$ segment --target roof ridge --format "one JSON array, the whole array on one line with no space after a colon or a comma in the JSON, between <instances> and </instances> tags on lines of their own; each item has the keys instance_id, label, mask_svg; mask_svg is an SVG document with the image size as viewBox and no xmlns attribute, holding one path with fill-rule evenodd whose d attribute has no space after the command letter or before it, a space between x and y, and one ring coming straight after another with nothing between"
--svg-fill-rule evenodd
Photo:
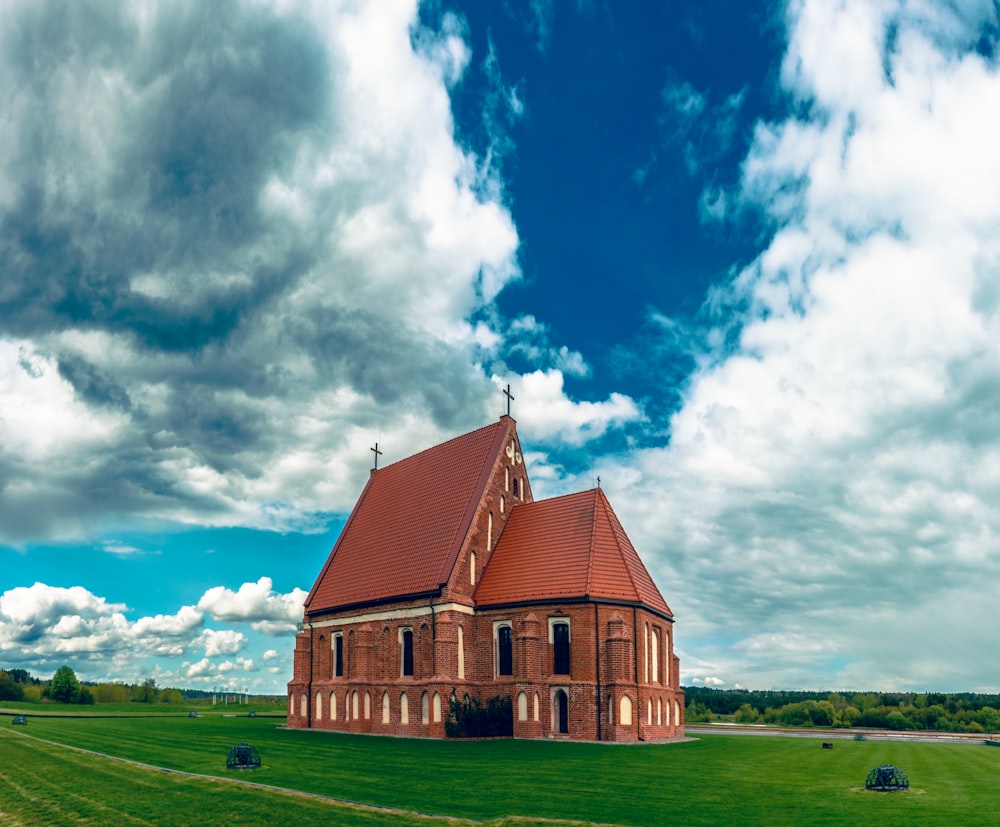
<instances>
[{"instance_id":1,"label":"roof ridge","mask_svg":"<svg viewBox=\"0 0 1000 827\"><path fill-rule=\"evenodd\" d=\"M497 427L502 423L502 419L496 422L490 423L465 433L455 436L440 443L429 446L419 451L396 460L382 467L379 471L386 471L390 469L394 469L397 465L420 457L425 454L443 449L458 441L465 440L473 437L481 432Z\"/></svg>"},{"instance_id":2,"label":"roof ridge","mask_svg":"<svg viewBox=\"0 0 1000 827\"><path fill-rule=\"evenodd\" d=\"M439 584L446 583L452 576L456 562L467 539L477 510L483 499L486 486L497 458L511 430L511 425L502 419L470 433L474 434L491 428L496 430L489 452L484 455L475 487L470 491L462 517L452 545L442 565L438 580Z\"/></svg>"},{"instance_id":3,"label":"roof ridge","mask_svg":"<svg viewBox=\"0 0 1000 827\"><path fill-rule=\"evenodd\" d=\"M593 516L591 521L590 534L590 547L588 552L586 585L587 595L589 597L593 590L593 568L596 551L597 521L596 494L593 495L594 503Z\"/></svg>"},{"instance_id":4,"label":"roof ridge","mask_svg":"<svg viewBox=\"0 0 1000 827\"><path fill-rule=\"evenodd\" d=\"M325 579L326 573L331 566L341 546L341 542L346 535L353 521L368 493L374 479L375 473L373 469L347 519L342 527L332 550L323 566L303 604L307 611L317 590Z\"/></svg>"},{"instance_id":5,"label":"roof ridge","mask_svg":"<svg viewBox=\"0 0 1000 827\"><path fill-rule=\"evenodd\" d=\"M618 529L624 530L609 503L601 488L596 488L599 493L597 498L601 505L604 515L612 530L613 541L621 563L624 568L636 598L640 603L644 603L641 592L635 580L630 561L626 559L626 555L623 549Z\"/></svg>"}]
</instances>

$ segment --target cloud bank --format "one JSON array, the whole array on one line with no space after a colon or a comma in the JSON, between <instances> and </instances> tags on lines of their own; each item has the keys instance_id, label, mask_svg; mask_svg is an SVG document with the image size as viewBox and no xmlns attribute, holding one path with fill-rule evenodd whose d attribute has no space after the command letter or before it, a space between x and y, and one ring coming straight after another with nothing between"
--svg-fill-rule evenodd
<instances>
[{"instance_id":1,"label":"cloud bank","mask_svg":"<svg viewBox=\"0 0 1000 827\"><path fill-rule=\"evenodd\" d=\"M682 624L688 679L742 681L753 686L813 686L996 689L996 678L982 660L997 640L982 624L1000 595L1000 499L1000 194L1000 158L994 149L1000 85L995 54L996 12L991 4L848 3L796 2L788 10L789 43L780 79L791 113L785 120L758 125L739 189L726 202L761 215L774 230L766 250L731 283L716 289L705 312L715 313L699 369L691 376L682 409L671 418L669 447L640 452L605 478L617 479L626 523L658 550L658 574Z\"/></svg>"},{"instance_id":2,"label":"cloud bank","mask_svg":"<svg viewBox=\"0 0 1000 827\"><path fill-rule=\"evenodd\" d=\"M245 583L235 592L220 587L207 590L196 606L183 606L173 615L160 614L130 620L128 606L112 602L81 587L61 588L35 582L31 587L17 587L0 594L0 664L28 669L37 677L49 677L60 665L71 662L83 680L141 682L152 675L162 685L202 688L210 686L251 686L266 692L273 691L271 680L260 677L252 657L246 657L252 641L239 627L274 635L294 631L296 620L300 620L305 592L299 589L283 594L273 591L268 577L254 583ZM262 650L262 659L289 666L292 651ZM187 660L198 653L203 656L197 661Z\"/></svg>"},{"instance_id":3,"label":"cloud bank","mask_svg":"<svg viewBox=\"0 0 1000 827\"><path fill-rule=\"evenodd\" d=\"M86 0L71 7L49 2L9 3L0 27L0 88L7 90L0 155L0 456L0 543L85 536L111 521L140 517L200 524L309 529L348 509L363 480L373 441L399 444L399 454L494 417L501 409L490 376L503 344L503 321L489 310L499 291L519 277L518 236L489 158L456 143L448 93L470 61L459 18L445 14L436 30L418 23L416 2L365 4L155 3L115 10Z\"/></svg>"}]
</instances>

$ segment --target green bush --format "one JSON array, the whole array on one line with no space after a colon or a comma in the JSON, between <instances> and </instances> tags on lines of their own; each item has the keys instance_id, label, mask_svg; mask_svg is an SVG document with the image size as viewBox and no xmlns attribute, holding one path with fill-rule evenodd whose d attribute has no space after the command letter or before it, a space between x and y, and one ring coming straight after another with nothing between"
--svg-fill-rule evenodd
<instances>
[{"instance_id":1,"label":"green bush","mask_svg":"<svg viewBox=\"0 0 1000 827\"><path fill-rule=\"evenodd\" d=\"M513 714L511 696L497 696L489 698L484 707L477 699L466 696L461 702L455 697L451 698L448 718L445 724L446 736L454 738L498 737L513 737Z\"/></svg>"}]
</instances>

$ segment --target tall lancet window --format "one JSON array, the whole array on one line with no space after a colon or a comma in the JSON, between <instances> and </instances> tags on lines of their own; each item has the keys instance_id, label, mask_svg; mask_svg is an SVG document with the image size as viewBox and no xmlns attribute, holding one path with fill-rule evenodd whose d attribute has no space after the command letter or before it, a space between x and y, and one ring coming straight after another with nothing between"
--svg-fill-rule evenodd
<instances>
[{"instance_id":1,"label":"tall lancet window","mask_svg":"<svg viewBox=\"0 0 1000 827\"><path fill-rule=\"evenodd\" d=\"M413 676L413 633L411 629L405 629L401 631L400 641L401 643L401 655L402 667L401 674L405 676Z\"/></svg>"}]
</instances>

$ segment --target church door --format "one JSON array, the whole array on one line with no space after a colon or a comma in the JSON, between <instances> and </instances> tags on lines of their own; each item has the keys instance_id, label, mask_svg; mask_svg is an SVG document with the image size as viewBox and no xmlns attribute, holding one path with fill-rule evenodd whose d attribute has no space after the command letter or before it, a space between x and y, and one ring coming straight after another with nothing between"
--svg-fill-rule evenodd
<instances>
[{"instance_id":1,"label":"church door","mask_svg":"<svg viewBox=\"0 0 1000 827\"><path fill-rule=\"evenodd\" d=\"M561 690L556 690L557 731L562 734L568 734L568 697L565 691Z\"/></svg>"}]
</instances>

